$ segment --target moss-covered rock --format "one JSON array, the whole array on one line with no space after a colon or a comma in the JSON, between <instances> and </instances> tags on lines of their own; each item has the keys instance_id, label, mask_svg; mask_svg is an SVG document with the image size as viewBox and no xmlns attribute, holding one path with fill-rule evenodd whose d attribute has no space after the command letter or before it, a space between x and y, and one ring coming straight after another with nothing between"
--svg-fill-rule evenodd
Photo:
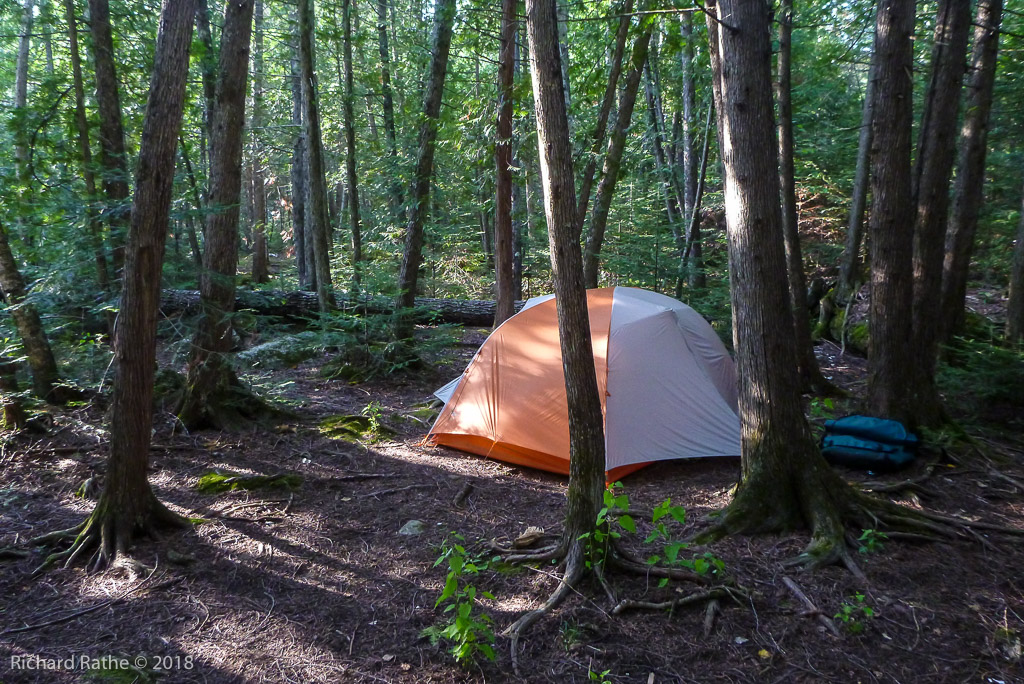
<instances>
[{"instance_id":1,"label":"moss-covered rock","mask_svg":"<svg viewBox=\"0 0 1024 684\"><path fill-rule=\"evenodd\" d=\"M395 435L395 431L381 422L380 417L372 413L368 415L341 415L331 416L321 421L319 429L322 434L333 439L339 439L351 442L360 442L364 441L375 442Z\"/></svg>"},{"instance_id":2,"label":"moss-covered rock","mask_svg":"<svg viewBox=\"0 0 1024 684\"><path fill-rule=\"evenodd\" d=\"M227 471L213 471L202 475L196 485L196 489L206 494L216 494L239 489L251 490L260 489L282 489L291 490L298 489L302 483L302 476L295 474L284 473L275 475L243 475Z\"/></svg>"}]
</instances>

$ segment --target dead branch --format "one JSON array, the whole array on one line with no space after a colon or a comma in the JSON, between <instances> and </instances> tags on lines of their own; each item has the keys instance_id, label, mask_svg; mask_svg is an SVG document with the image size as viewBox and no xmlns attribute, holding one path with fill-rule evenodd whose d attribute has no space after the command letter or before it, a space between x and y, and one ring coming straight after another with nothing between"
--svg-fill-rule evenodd
<instances>
[{"instance_id":1,"label":"dead branch","mask_svg":"<svg viewBox=\"0 0 1024 684\"><path fill-rule=\"evenodd\" d=\"M667 601L659 602L640 601L627 599L620 601L612 611L612 615L617 615L627 610L636 610L640 609L653 610L663 610L668 609L673 612L675 608L709 600L716 600L730 596L730 590L724 587L716 587Z\"/></svg>"},{"instance_id":2,"label":"dead branch","mask_svg":"<svg viewBox=\"0 0 1024 684\"><path fill-rule=\"evenodd\" d=\"M840 636L840 632L832 620L820 612L813 602L809 599L795 582L789 576L783 576L783 582L788 589L804 604L807 609L806 615L817 617L818 621L835 636Z\"/></svg>"}]
</instances>

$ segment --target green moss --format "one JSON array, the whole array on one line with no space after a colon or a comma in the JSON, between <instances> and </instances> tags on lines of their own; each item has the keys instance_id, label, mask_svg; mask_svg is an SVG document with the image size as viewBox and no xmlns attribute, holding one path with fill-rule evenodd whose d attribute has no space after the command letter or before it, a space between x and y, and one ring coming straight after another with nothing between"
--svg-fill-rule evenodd
<instances>
[{"instance_id":1,"label":"green moss","mask_svg":"<svg viewBox=\"0 0 1024 684\"><path fill-rule=\"evenodd\" d=\"M264 475L246 476L226 471L219 472L215 471L202 475L196 485L196 489L206 494L216 494L239 489L252 490L256 489L281 488L291 490L299 488L302 482L302 477L296 474L281 474L269 476Z\"/></svg>"},{"instance_id":2,"label":"green moss","mask_svg":"<svg viewBox=\"0 0 1024 684\"><path fill-rule=\"evenodd\" d=\"M394 435L395 431L381 423L378 415L341 415L331 416L321 421L319 428L321 434L331 438L352 442L369 441L373 442Z\"/></svg>"},{"instance_id":3,"label":"green moss","mask_svg":"<svg viewBox=\"0 0 1024 684\"><path fill-rule=\"evenodd\" d=\"M240 363L250 367L271 368L281 368L293 366L317 355L318 351L318 345L321 344L320 335L315 332L310 331L292 335L287 335L253 347L237 354L236 358Z\"/></svg>"},{"instance_id":4,"label":"green moss","mask_svg":"<svg viewBox=\"0 0 1024 684\"><path fill-rule=\"evenodd\" d=\"M835 341L845 341L846 349L865 355L867 354L870 341L869 326L867 321L862 321L851 324L844 330L846 319L846 312L842 310L837 310L831 321L829 332Z\"/></svg>"}]
</instances>

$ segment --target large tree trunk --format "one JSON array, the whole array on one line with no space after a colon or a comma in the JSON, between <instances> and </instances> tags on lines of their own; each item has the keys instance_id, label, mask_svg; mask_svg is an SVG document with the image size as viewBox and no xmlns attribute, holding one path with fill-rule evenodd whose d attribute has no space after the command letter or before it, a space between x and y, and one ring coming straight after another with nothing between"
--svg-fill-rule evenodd
<instances>
[{"instance_id":1,"label":"large tree trunk","mask_svg":"<svg viewBox=\"0 0 1024 684\"><path fill-rule=\"evenodd\" d=\"M842 492L842 482L819 455L803 413L783 242L777 148L773 126L768 5L760 0L720 0L717 9L709 2L708 32L715 32L719 56L713 76L721 103L720 114L723 161L727 179L726 210L729 237L730 271L742 441L742 481L718 528L719 532L758 532L809 526L813 532L808 556L821 559L830 555L837 542L841 548L843 528L834 497Z\"/></svg>"},{"instance_id":2,"label":"large tree trunk","mask_svg":"<svg viewBox=\"0 0 1024 684\"><path fill-rule=\"evenodd\" d=\"M335 303L330 271L330 245L326 182L318 98L318 87L315 72L315 46L313 0L299 0L299 44L303 107L303 118L305 126L306 160L309 205L306 209L312 226L312 249L318 298L322 313L334 309Z\"/></svg>"},{"instance_id":3,"label":"large tree trunk","mask_svg":"<svg viewBox=\"0 0 1024 684\"><path fill-rule=\"evenodd\" d=\"M619 100L616 124L609 140L602 171L602 178L599 184L583 257L583 277L586 288L598 287L599 258L611 204L625 147L626 134L629 127L644 66L646 61L653 24L647 21L633 46L629 69Z\"/></svg>"},{"instance_id":4,"label":"large tree trunk","mask_svg":"<svg viewBox=\"0 0 1024 684\"><path fill-rule=\"evenodd\" d=\"M974 40L970 71L971 75L959 147L958 170L955 183L952 215L946 239L943 273L941 321L944 325L940 335L947 340L962 330L965 318L964 309L970 260L973 250L979 210L983 199L989 116L991 110L1003 0L979 0L974 25Z\"/></svg>"},{"instance_id":5,"label":"large tree trunk","mask_svg":"<svg viewBox=\"0 0 1024 684\"><path fill-rule=\"evenodd\" d=\"M950 176L954 162L956 128L970 21L970 0L941 0L938 5L932 52L932 72L921 123L914 182L914 196L917 202L916 221L914 227L913 282L913 319L916 399L913 404L915 424L936 427L945 417L935 380L940 335L936 335L936 323L940 325L943 255L948 212Z\"/></svg>"},{"instance_id":6,"label":"large tree trunk","mask_svg":"<svg viewBox=\"0 0 1024 684\"><path fill-rule=\"evenodd\" d=\"M570 475L566 518L561 544L570 554L564 582L571 586L582 571L580 559L569 550L580 548L580 536L593 530L601 503L605 474L605 457L602 413L594 366L587 301L582 269L582 257L576 231L576 211L572 154L565 98L562 87L555 0L527 0L527 24L542 182L567 395L570 448ZM643 57L632 64L635 70L642 68ZM649 31L640 39L645 45Z\"/></svg>"},{"instance_id":7,"label":"large tree trunk","mask_svg":"<svg viewBox=\"0 0 1024 684\"><path fill-rule=\"evenodd\" d=\"M608 120L615 102L618 83L622 69L624 52L630 25L630 16L622 16L619 20L613 51L610 63L611 68L595 127L591 135L591 145L582 176L577 204L577 234L582 235L590 200L591 192L601 148L605 145L606 132ZM622 9L623 15L630 15L633 5L632 0L625 0Z\"/></svg>"},{"instance_id":8,"label":"large tree trunk","mask_svg":"<svg viewBox=\"0 0 1024 684\"><path fill-rule=\"evenodd\" d=\"M85 107L85 99L74 0L65 0L65 14L67 23L75 101L75 122L81 159L81 171L86 191L86 214L90 240L92 244L97 273L97 283L101 290L106 291L110 288L110 280L103 244L102 229L92 203L96 201L96 188L91 149L89 139L89 127Z\"/></svg>"},{"instance_id":9,"label":"large tree trunk","mask_svg":"<svg viewBox=\"0 0 1024 684\"><path fill-rule=\"evenodd\" d=\"M211 128L210 187L205 233L206 245L201 283L202 314L192 345L188 364L186 389L178 417L189 430L209 426L228 428L237 410L230 406L238 382L226 357L232 346L231 318L234 309L241 185L241 169L247 81L254 0L235 0L226 4L220 47L219 76ZM221 417L226 411L230 414L227 421Z\"/></svg>"},{"instance_id":10,"label":"large tree trunk","mask_svg":"<svg viewBox=\"0 0 1024 684\"><path fill-rule=\"evenodd\" d=\"M41 322L38 312L33 304L26 300L26 286L12 251L6 227L0 225L0 288L24 348L27 360L32 372L32 383L34 393L45 400L54 403L64 403L71 397L59 386L60 380L56 362Z\"/></svg>"},{"instance_id":11,"label":"large tree trunk","mask_svg":"<svg viewBox=\"0 0 1024 684\"><path fill-rule=\"evenodd\" d=\"M444 83L446 75L456 8L455 0L437 0L434 15L434 31L432 45L432 57L424 96L423 115L419 133L419 146L410 214L406 228L404 248L398 283L397 310L406 309L412 307L416 294L419 268L421 264L425 222L429 209L435 147ZM404 339L411 335L411 329L403 317L399 315L396 330L397 337Z\"/></svg>"},{"instance_id":12,"label":"large tree trunk","mask_svg":"<svg viewBox=\"0 0 1024 684\"><path fill-rule=\"evenodd\" d=\"M108 0L89 0L90 18L96 98L99 120L100 163L103 170L103 184L107 205L103 212L109 233L109 240L112 247L112 263L115 274L120 274L123 267L126 229L130 215L129 196L129 175L118 85L116 74Z\"/></svg>"},{"instance_id":13,"label":"large tree trunk","mask_svg":"<svg viewBox=\"0 0 1024 684\"><path fill-rule=\"evenodd\" d=\"M352 284L353 291L360 290L362 261L362 243L360 210L357 174L354 114L353 107L352 19L352 0L342 0L343 22L344 84L343 106L346 143L346 172L349 206L353 273Z\"/></svg>"},{"instance_id":14,"label":"large tree trunk","mask_svg":"<svg viewBox=\"0 0 1024 684\"><path fill-rule=\"evenodd\" d=\"M499 82L499 99L495 151L496 177L495 230L495 271L497 308L494 321L495 328L514 314L514 298L513 261L514 257L512 204L513 200L512 157L513 139L513 94L515 58L514 45L517 33L516 0L502 0L501 38L498 70Z\"/></svg>"},{"instance_id":15,"label":"large tree trunk","mask_svg":"<svg viewBox=\"0 0 1024 684\"><path fill-rule=\"evenodd\" d=\"M264 20L264 0L257 0L254 11L253 94L253 109L251 118L252 140L253 186L252 184L254 222L252 227L253 237L252 262L252 282L257 283L265 283L269 281L269 257L267 241L267 231L266 182L264 170L264 157L261 139L263 123L264 91L264 59L263 42Z\"/></svg>"},{"instance_id":16,"label":"large tree trunk","mask_svg":"<svg viewBox=\"0 0 1024 684\"><path fill-rule=\"evenodd\" d=\"M873 200L870 224L871 238L871 276L869 404L877 415L908 422L914 417L912 405L915 355L911 321L912 305L913 208L911 194L912 48L915 13L915 0L882 0L878 7L875 46L878 65L874 104L871 189Z\"/></svg>"},{"instance_id":17,"label":"large tree trunk","mask_svg":"<svg viewBox=\"0 0 1024 684\"><path fill-rule=\"evenodd\" d=\"M377 6L378 30L378 43L381 66L381 92L385 133L389 158L391 179L389 187L392 219L397 222L402 218L404 199L398 172L398 159L394 107L391 80L391 70L388 43L387 0L378 0Z\"/></svg>"},{"instance_id":18,"label":"large tree trunk","mask_svg":"<svg viewBox=\"0 0 1024 684\"><path fill-rule=\"evenodd\" d=\"M778 51L776 93L778 108L778 124L779 176L781 185L782 209L782 226L787 264L788 286L795 330L794 334L798 367L802 389L817 393L831 393L836 390L822 375L815 356L811 333L810 317L807 305L806 282L798 226L795 183L791 85L791 53L793 5L792 0L782 0L778 14Z\"/></svg>"},{"instance_id":19,"label":"large tree trunk","mask_svg":"<svg viewBox=\"0 0 1024 684\"><path fill-rule=\"evenodd\" d=\"M846 244L841 261L839 278L836 288L835 303L843 307L857 291L862 278L860 253L869 185L870 159L872 144L874 93L877 79L877 53L873 52L862 107L862 113L858 144L858 150L847 230Z\"/></svg>"},{"instance_id":20,"label":"large tree trunk","mask_svg":"<svg viewBox=\"0 0 1024 684\"><path fill-rule=\"evenodd\" d=\"M298 55L298 36L296 36L295 55L291 61L292 75L292 125L294 132L292 155L290 170L292 231L299 284L300 288L310 288L313 271L307 258L307 253L305 236L306 232L306 165L304 125L302 115L302 91Z\"/></svg>"},{"instance_id":21,"label":"large tree trunk","mask_svg":"<svg viewBox=\"0 0 1024 684\"><path fill-rule=\"evenodd\" d=\"M1006 339L1011 342L1016 342L1024 340L1024 198L1022 199L1021 213L1018 224L1012 269L1009 286L1009 298L1007 307Z\"/></svg>"},{"instance_id":22,"label":"large tree trunk","mask_svg":"<svg viewBox=\"0 0 1024 684\"><path fill-rule=\"evenodd\" d=\"M117 363L112 398L110 454L104 488L93 512L71 550L68 563L99 542L96 566L103 566L118 553L126 552L134 536L160 523L183 524L183 520L165 508L155 497L147 479L148 457L151 438L154 376L156 365L156 329L161 268L164 254L174 175L174 158L181 124L195 5L193 0L165 0L157 39L149 100L143 126L122 287L120 312L117 321L114 344Z\"/></svg>"}]
</instances>

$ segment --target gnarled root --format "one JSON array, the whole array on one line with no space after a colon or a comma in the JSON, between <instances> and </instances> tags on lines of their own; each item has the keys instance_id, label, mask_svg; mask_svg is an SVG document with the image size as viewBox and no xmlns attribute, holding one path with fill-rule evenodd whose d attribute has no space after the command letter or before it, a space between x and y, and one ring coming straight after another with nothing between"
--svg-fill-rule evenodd
<instances>
[{"instance_id":1,"label":"gnarled root","mask_svg":"<svg viewBox=\"0 0 1024 684\"><path fill-rule=\"evenodd\" d=\"M190 369L186 387L177 410L179 422L188 430L208 428L231 431L237 431L255 423L293 417L292 413L268 403L254 393L240 381L234 371L222 361L214 362L212 358L206 361L215 367L206 369Z\"/></svg>"}]
</instances>

